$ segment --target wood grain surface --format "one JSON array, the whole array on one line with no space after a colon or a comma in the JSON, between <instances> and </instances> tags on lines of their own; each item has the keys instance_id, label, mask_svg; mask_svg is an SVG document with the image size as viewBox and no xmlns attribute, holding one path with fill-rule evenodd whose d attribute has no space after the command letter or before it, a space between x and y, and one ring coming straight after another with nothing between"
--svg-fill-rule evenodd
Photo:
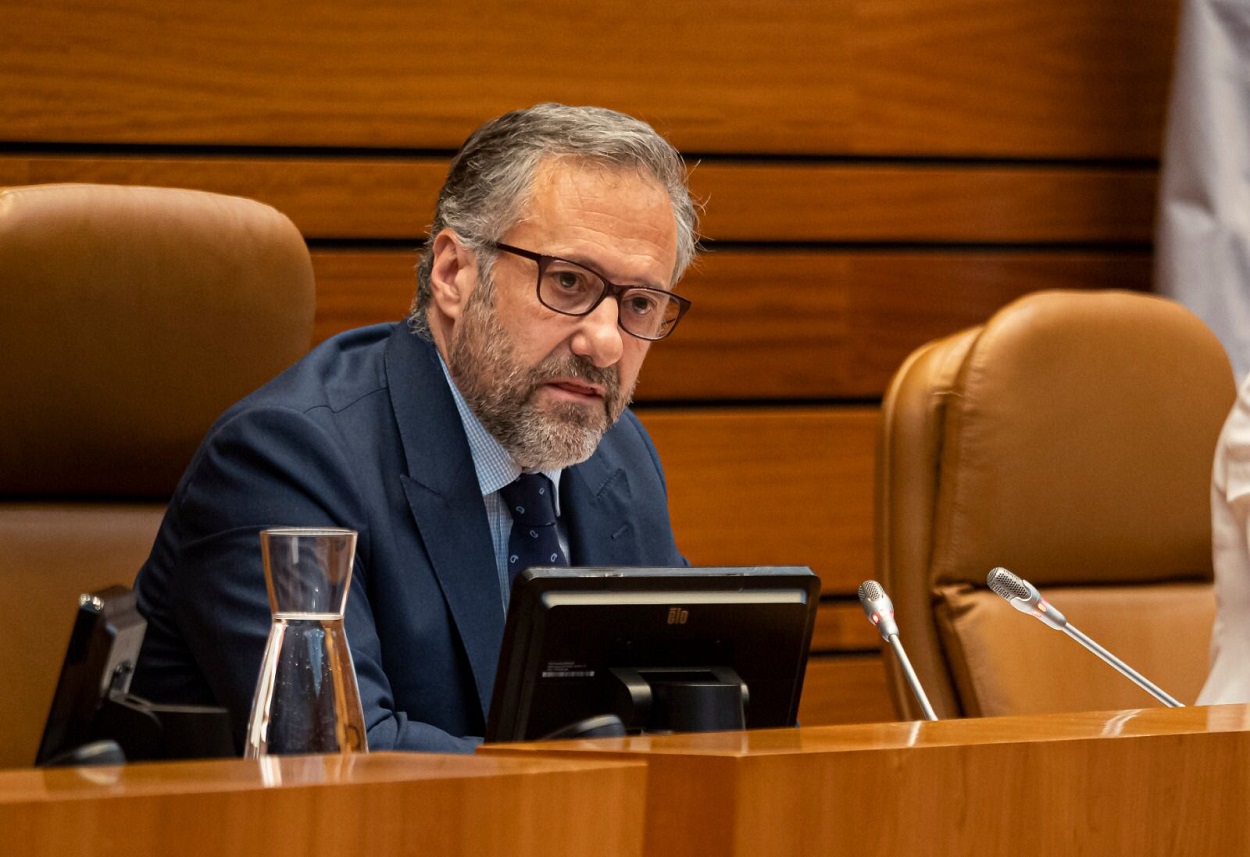
<instances>
[{"instance_id":1,"label":"wood grain surface","mask_svg":"<svg viewBox=\"0 0 1250 857\"><path fill-rule=\"evenodd\" d=\"M9 139L25 141L454 148L485 117L542 100L602 104L642 116L689 152L877 153L967 155L1150 157L1158 152L1176 10L1172 0L1034 3L1027 0L797 0L765 6L746 0L639 0L626 6L554 0L477 4L441 0L414 5L390 0L357 7L328 0L212 1L173 5L141 0L6 0L6 48L0 66L0 126Z\"/></svg>"},{"instance_id":2,"label":"wood grain surface","mask_svg":"<svg viewBox=\"0 0 1250 857\"><path fill-rule=\"evenodd\" d=\"M160 855L229 855L264 857L280 854L323 855L338 857L424 854L514 857L522 855L609 855L639 857L642 847L645 771L642 765L589 760L543 760L390 753L349 756L271 757L259 760L231 760L0 772L0 852L40 857L144 857Z\"/></svg>"},{"instance_id":3,"label":"wood grain surface","mask_svg":"<svg viewBox=\"0 0 1250 857\"><path fill-rule=\"evenodd\" d=\"M486 746L479 753L494 755L542 754L645 760L649 767L646 854L650 857L696 853L731 855L915 854L1113 855L1218 855L1246 853L1250 846L1250 827L1244 822L1250 783L1250 707L1238 705L827 727Z\"/></svg>"},{"instance_id":4,"label":"wood grain surface","mask_svg":"<svg viewBox=\"0 0 1250 857\"><path fill-rule=\"evenodd\" d=\"M900 163L887 164L778 159L744 160L703 158L689 164L692 194L702 202L701 235L714 242L1148 242L1153 226L1156 168L1148 165L1096 166L1081 165ZM233 156L0 154L0 185L83 182L183 187L254 198L284 211L309 240L384 239L418 243L425 235L448 164L447 157L420 155L313 157L288 154Z\"/></svg>"}]
</instances>

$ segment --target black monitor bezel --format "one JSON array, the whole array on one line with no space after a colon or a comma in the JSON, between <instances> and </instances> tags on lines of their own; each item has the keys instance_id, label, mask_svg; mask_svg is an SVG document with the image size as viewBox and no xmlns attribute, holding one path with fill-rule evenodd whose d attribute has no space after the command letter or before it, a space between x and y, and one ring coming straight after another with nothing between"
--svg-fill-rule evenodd
<instances>
[{"instance_id":1,"label":"black monitor bezel","mask_svg":"<svg viewBox=\"0 0 1250 857\"><path fill-rule=\"evenodd\" d=\"M573 592L603 606L614 598L635 599L644 594L661 610L682 609L696 598L716 604L716 593L734 593L735 602L750 604L757 595L761 604L783 592L800 605L787 620L792 638L770 655L769 670L781 671L781 681L770 675L760 686L786 685L789 697L779 704L775 699L748 705L745 720L746 728L774 728L795 725L820 592L820 579L809 568L798 566L751 566L747 567L639 568L530 568L521 573L514 582L486 731L487 742L534 740L545 737L545 726L532 727L532 692L541 669L539 662L547 623L553 621L552 596ZM772 645L774 641L757 639L767 629L747 626L732 631L755 647ZM612 712L570 711L569 721ZM741 675L749 693L753 675Z\"/></svg>"}]
</instances>

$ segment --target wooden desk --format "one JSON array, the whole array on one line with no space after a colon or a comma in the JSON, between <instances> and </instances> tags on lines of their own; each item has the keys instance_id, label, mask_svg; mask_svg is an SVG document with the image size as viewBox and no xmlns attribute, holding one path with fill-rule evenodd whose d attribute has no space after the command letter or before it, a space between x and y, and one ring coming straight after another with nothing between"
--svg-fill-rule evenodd
<instances>
[{"instance_id":1,"label":"wooden desk","mask_svg":"<svg viewBox=\"0 0 1250 857\"><path fill-rule=\"evenodd\" d=\"M478 751L493 756L536 754L647 760L649 767L646 855L671 855L939 855L1225 855L1250 853L1250 705L807 728L802 729L489 746Z\"/></svg>"},{"instance_id":2,"label":"wooden desk","mask_svg":"<svg viewBox=\"0 0 1250 857\"><path fill-rule=\"evenodd\" d=\"M401 854L455 856L597 855L636 857L642 852L646 766L599 759L494 758L391 753L341 757L300 757L49 770L22 769L0 772L0 854L66 857L77 855L228 855L372 857Z\"/></svg>"}]
</instances>

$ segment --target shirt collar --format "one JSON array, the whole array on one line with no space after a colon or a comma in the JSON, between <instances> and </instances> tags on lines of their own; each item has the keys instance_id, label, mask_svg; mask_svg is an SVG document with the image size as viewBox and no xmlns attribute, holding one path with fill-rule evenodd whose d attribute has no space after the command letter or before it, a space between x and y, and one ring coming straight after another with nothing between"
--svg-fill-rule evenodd
<instances>
[{"instance_id":1,"label":"shirt collar","mask_svg":"<svg viewBox=\"0 0 1250 857\"><path fill-rule=\"evenodd\" d=\"M481 423L463 397L452 377L440 352L439 360L465 431L481 492L484 497L515 481L522 471L511 455ZM557 516L560 512L560 481L561 469L540 471L551 480L554 490L553 495Z\"/></svg>"}]
</instances>

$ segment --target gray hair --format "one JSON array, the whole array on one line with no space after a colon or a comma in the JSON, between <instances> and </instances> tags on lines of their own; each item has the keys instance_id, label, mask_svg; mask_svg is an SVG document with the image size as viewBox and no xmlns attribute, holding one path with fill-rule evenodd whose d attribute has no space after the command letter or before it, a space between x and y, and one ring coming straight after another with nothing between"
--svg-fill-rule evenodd
<instances>
[{"instance_id":1,"label":"gray hair","mask_svg":"<svg viewBox=\"0 0 1250 857\"><path fill-rule=\"evenodd\" d=\"M487 122L470 135L452 161L436 207L435 216L417 267L417 292L407 320L415 332L427 339L431 338L426 311L429 304L434 239L444 228L454 230L478 255L481 280L488 281L493 256L485 251L520 220L539 166L550 157L564 157L653 175L669 193L677 228L677 251L673 282L679 281L697 253L697 211L688 189L686 167L678 151L646 123L622 113L598 107L573 107L546 102L528 109L510 112Z\"/></svg>"}]
</instances>

